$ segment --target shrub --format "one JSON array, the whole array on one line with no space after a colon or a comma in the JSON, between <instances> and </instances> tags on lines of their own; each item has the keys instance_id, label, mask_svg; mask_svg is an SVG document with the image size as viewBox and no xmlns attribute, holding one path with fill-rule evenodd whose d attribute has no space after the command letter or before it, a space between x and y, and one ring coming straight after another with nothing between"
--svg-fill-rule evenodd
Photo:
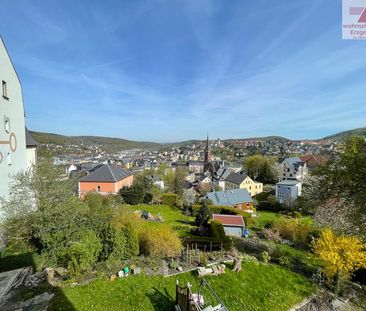
<instances>
[{"instance_id":1,"label":"shrub","mask_svg":"<svg viewBox=\"0 0 366 311\"><path fill-rule=\"evenodd\" d=\"M133 227L130 223L127 223L122 229L122 233L125 238L125 249L124 256L127 260L128 259L132 258L138 255L139 251L139 243L137 231Z\"/></svg>"},{"instance_id":2,"label":"shrub","mask_svg":"<svg viewBox=\"0 0 366 311\"><path fill-rule=\"evenodd\" d=\"M169 265L170 268L173 269L177 269L179 265L179 261L174 259L173 258Z\"/></svg>"},{"instance_id":3,"label":"shrub","mask_svg":"<svg viewBox=\"0 0 366 311\"><path fill-rule=\"evenodd\" d=\"M266 228L262 230L263 236L264 234L265 239L271 240L277 242L279 242L281 239L279 232L276 229L272 228Z\"/></svg>"},{"instance_id":4,"label":"shrub","mask_svg":"<svg viewBox=\"0 0 366 311\"><path fill-rule=\"evenodd\" d=\"M122 197L125 203L133 205L143 203L145 195L144 188L139 184L135 184L130 187L124 187L120 190L120 194Z\"/></svg>"},{"instance_id":5,"label":"shrub","mask_svg":"<svg viewBox=\"0 0 366 311\"><path fill-rule=\"evenodd\" d=\"M288 211L289 208L283 204L280 203L276 201L269 200L267 201L260 201L257 207L258 210L270 211L275 212ZM270 195L269 198L270 200Z\"/></svg>"},{"instance_id":6,"label":"shrub","mask_svg":"<svg viewBox=\"0 0 366 311\"><path fill-rule=\"evenodd\" d=\"M312 226L308 223L305 222L300 219L282 219L274 224L274 229L278 231L281 237L285 239L290 240L297 243L301 243L305 244L305 243L309 242L309 236L312 230Z\"/></svg>"},{"instance_id":7,"label":"shrub","mask_svg":"<svg viewBox=\"0 0 366 311\"><path fill-rule=\"evenodd\" d=\"M291 257L285 256L281 256L279 259L279 264L290 269L293 267L293 261Z\"/></svg>"},{"instance_id":8,"label":"shrub","mask_svg":"<svg viewBox=\"0 0 366 311\"><path fill-rule=\"evenodd\" d=\"M156 256L160 256L164 257L173 256L179 253L182 247L181 242L176 232L175 232L170 228L166 226L160 225L162 226L145 226L141 231L139 235L140 248L140 252L145 255Z\"/></svg>"},{"instance_id":9,"label":"shrub","mask_svg":"<svg viewBox=\"0 0 366 311\"><path fill-rule=\"evenodd\" d=\"M150 193L146 193L143 198L143 203L144 203L146 204L151 202L153 198L153 195Z\"/></svg>"},{"instance_id":10,"label":"shrub","mask_svg":"<svg viewBox=\"0 0 366 311\"><path fill-rule=\"evenodd\" d=\"M162 204L172 206L176 206L178 198L178 196L177 194L167 193L162 195Z\"/></svg>"},{"instance_id":11,"label":"shrub","mask_svg":"<svg viewBox=\"0 0 366 311\"><path fill-rule=\"evenodd\" d=\"M212 213L210 209L205 205L201 206L196 215L195 222L197 226L204 226L206 227L210 218L212 217Z\"/></svg>"},{"instance_id":12,"label":"shrub","mask_svg":"<svg viewBox=\"0 0 366 311\"><path fill-rule=\"evenodd\" d=\"M90 271L97 260L99 254L102 248L102 246L97 236L94 231L90 230L84 230L75 234L71 243L69 247L65 250L64 259L69 271L72 276L76 276L84 272Z\"/></svg>"},{"instance_id":13,"label":"shrub","mask_svg":"<svg viewBox=\"0 0 366 311\"><path fill-rule=\"evenodd\" d=\"M102 240L103 244L103 249L101 255L101 260L120 260L125 259L126 243L126 238L122 233L120 229L110 225L104 229L101 233Z\"/></svg>"},{"instance_id":14,"label":"shrub","mask_svg":"<svg viewBox=\"0 0 366 311\"><path fill-rule=\"evenodd\" d=\"M246 253L259 255L261 252L265 251L269 253L270 254L272 254L275 248L270 244L257 238L250 238L246 239L235 239L235 245L237 249L241 252L246 252Z\"/></svg>"},{"instance_id":15,"label":"shrub","mask_svg":"<svg viewBox=\"0 0 366 311\"><path fill-rule=\"evenodd\" d=\"M261 252L260 256L262 260L264 263L268 263L269 262L271 258L268 252L266 251L262 251L264 252Z\"/></svg>"},{"instance_id":16,"label":"shrub","mask_svg":"<svg viewBox=\"0 0 366 311\"><path fill-rule=\"evenodd\" d=\"M265 201L266 201L268 197L271 194L268 192L264 192L266 191L262 192L254 196L254 197L258 202Z\"/></svg>"},{"instance_id":17,"label":"shrub","mask_svg":"<svg viewBox=\"0 0 366 311\"><path fill-rule=\"evenodd\" d=\"M211 221L210 225L210 229L211 237L212 237L218 240L223 240L227 237L226 236L223 225L220 222L216 221Z\"/></svg>"},{"instance_id":18,"label":"shrub","mask_svg":"<svg viewBox=\"0 0 366 311\"><path fill-rule=\"evenodd\" d=\"M366 268L366 253L365 248L366 246L359 238L350 236L338 236L330 229L325 229L322 233L319 239L313 242L313 245L315 253L324 264L324 272L329 281L334 277L338 287L341 281L349 278L354 271L360 268Z\"/></svg>"},{"instance_id":19,"label":"shrub","mask_svg":"<svg viewBox=\"0 0 366 311\"><path fill-rule=\"evenodd\" d=\"M139 251L139 246L137 228L140 226L141 222L135 214L126 212L122 209L114 211L112 220L100 231L99 235L103 245L103 250L101 254L101 260L122 260L129 259L137 255Z\"/></svg>"}]
</instances>

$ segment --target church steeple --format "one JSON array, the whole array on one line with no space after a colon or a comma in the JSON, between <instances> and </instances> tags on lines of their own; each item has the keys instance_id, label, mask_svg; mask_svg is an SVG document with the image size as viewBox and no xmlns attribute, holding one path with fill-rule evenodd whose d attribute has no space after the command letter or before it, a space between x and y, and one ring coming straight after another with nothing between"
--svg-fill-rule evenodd
<instances>
[{"instance_id":1,"label":"church steeple","mask_svg":"<svg viewBox=\"0 0 366 311\"><path fill-rule=\"evenodd\" d=\"M206 147L205 145L204 160L204 171L207 171L209 169L210 165L211 157L209 145L209 137L207 132Z\"/></svg>"}]
</instances>

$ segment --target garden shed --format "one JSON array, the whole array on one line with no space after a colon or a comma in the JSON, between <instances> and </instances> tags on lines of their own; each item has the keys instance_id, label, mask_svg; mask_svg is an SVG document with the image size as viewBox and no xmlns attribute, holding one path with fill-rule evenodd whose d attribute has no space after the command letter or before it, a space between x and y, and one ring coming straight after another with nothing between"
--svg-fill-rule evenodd
<instances>
[{"instance_id":1,"label":"garden shed","mask_svg":"<svg viewBox=\"0 0 366 311\"><path fill-rule=\"evenodd\" d=\"M231 236L243 236L243 233L245 228L245 224L242 216L238 215L231 215L213 214L213 220L218 221L222 223L224 228L225 234Z\"/></svg>"}]
</instances>

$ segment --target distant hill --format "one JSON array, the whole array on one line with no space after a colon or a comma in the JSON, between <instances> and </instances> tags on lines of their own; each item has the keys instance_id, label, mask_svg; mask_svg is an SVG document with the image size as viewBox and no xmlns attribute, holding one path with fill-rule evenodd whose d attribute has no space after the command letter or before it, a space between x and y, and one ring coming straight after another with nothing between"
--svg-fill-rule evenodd
<instances>
[{"instance_id":1,"label":"distant hill","mask_svg":"<svg viewBox=\"0 0 366 311\"><path fill-rule=\"evenodd\" d=\"M157 148L161 146L161 144L150 142L131 141L129 140L117 138L94 136L66 136L57 134L40 132L30 131L35 140L40 144L56 144L61 145L65 144L86 145L91 145L95 144L102 145L108 148L109 150L114 151L132 149L144 149Z\"/></svg>"},{"instance_id":2,"label":"distant hill","mask_svg":"<svg viewBox=\"0 0 366 311\"><path fill-rule=\"evenodd\" d=\"M84 145L91 145L96 144L104 146L106 150L113 151L117 151L131 149L151 149L174 146L181 146L196 143L201 143L205 141L204 139L200 140L189 140L181 142L171 143L162 143L134 141L118 138L95 136L66 136L57 134L40 132L30 131L32 135L39 144L56 144L61 145L65 144ZM261 141L265 142L272 141L284 142L293 141L300 141L309 143L313 142L317 143L324 140L339 140L351 135L361 135L366 136L366 127L363 127L338 133L319 139L293 140L279 136L255 137L251 138L229 139L224 139L221 141L230 142L237 140L252 141Z\"/></svg>"},{"instance_id":3,"label":"distant hill","mask_svg":"<svg viewBox=\"0 0 366 311\"><path fill-rule=\"evenodd\" d=\"M357 135L366 136L366 127L361 127L363 128L358 128L346 131L345 131L335 134L325 137L323 138L326 139L342 139L351 135Z\"/></svg>"}]
</instances>

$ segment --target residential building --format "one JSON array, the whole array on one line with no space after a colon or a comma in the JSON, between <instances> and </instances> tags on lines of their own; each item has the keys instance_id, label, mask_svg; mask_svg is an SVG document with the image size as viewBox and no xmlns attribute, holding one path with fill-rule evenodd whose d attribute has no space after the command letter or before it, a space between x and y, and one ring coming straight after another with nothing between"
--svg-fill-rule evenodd
<instances>
[{"instance_id":1,"label":"residential building","mask_svg":"<svg viewBox=\"0 0 366 311\"><path fill-rule=\"evenodd\" d=\"M221 167L219 169L215 171L213 175L214 177L214 181L215 185L220 187L222 190L226 190L226 183L225 181L228 176L229 176L230 172L229 168Z\"/></svg>"},{"instance_id":2,"label":"residential building","mask_svg":"<svg viewBox=\"0 0 366 311\"><path fill-rule=\"evenodd\" d=\"M253 201L249 193L246 189L234 189L232 190L221 191L211 192L207 193L206 198L210 200L213 205L222 206L227 206L235 208L240 210L247 211L252 211L253 205Z\"/></svg>"},{"instance_id":3,"label":"residential building","mask_svg":"<svg viewBox=\"0 0 366 311\"><path fill-rule=\"evenodd\" d=\"M245 173L234 173L232 172L226 177L225 182L225 190L240 189L246 189L249 193L252 196L256 196L255 195L260 193L263 192L263 184L259 182L257 182L253 180Z\"/></svg>"},{"instance_id":4,"label":"residential building","mask_svg":"<svg viewBox=\"0 0 366 311\"><path fill-rule=\"evenodd\" d=\"M295 179L291 179L293 180L287 179L289 180L284 180L276 184L276 200L279 202L291 207L296 199L301 195L302 187L302 183Z\"/></svg>"},{"instance_id":5,"label":"residential building","mask_svg":"<svg viewBox=\"0 0 366 311\"><path fill-rule=\"evenodd\" d=\"M80 179L78 185L79 192L79 196L82 197L89 192L97 192L103 195L113 194L117 194L121 188L125 186L130 187L133 182L133 174L127 171L121 167L114 165L107 164L102 166Z\"/></svg>"},{"instance_id":6,"label":"residential building","mask_svg":"<svg viewBox=\"0 0 366 311\"><path fill-rule=\"evenodd\" d=\"M1 86L0 93L0 123L1 121L0 131L0 197L8 198L9 194L9 185L13 176L21 171L25 171L28 167L27 162L26 134L25 129L25 114L22 93L21 83L0 35L0 82ZM1 206L0 213L1 215Z\"/></svg>"},{"instance_id":7,"label":"residential building","mask_svg":"<svg viewBox=\"0 0 366 311\"><path fill-rule=\"evenodd\" d=\"M223 223L222 224L226 235L231 236L235 236L242 237L244 234L245 224L242 216L238 215L231 215L213 214L213 220Z\"/></svg>"},{"instance_id":8,"label":"residential building","mask_svg":"<svg viewBox=\"0 0 366 311\"><path fill-rule=\"evenodd\" d=\"M202 161L197 161L192 160L188 161L188 166L189 172L199 173L203 171L204 169L204 162Z\"/></svg>"},{"instance_id":9,"label":"residential building","mask_svg":"<svg viewBox=\"0 0 366 311\"><path fill-rule=\"evenodd\" d=\"M34 139L30 133L27 128L25 128L26 140L26 155L27 165L27 169L31 169L36 163L37 157L37 148L38 144Z\"/></svg>"},{"instance_id":10,"label":"residential building","mask_svg":"<svg viewBox=\"0 0 366 311\"><path fill-rule=\"evenodd\" d=\"M200 174L200 175L197 181L198 183L197 182L198 189L205 191L211 191L212 189L212 181L210 177L205 174Z\"/></svg>"},{"instance_id":11,"label":"residential building","mask_svg":"<svg viewBox=\"0 0 366 311\"><path fill-rule=\"evenodd\" d=\"M67 168L66 166L65 172L69 175L73 172L78 171L78 167L76 165L72 164L70 164Z\"/></svg>"},{"instance_id":12,"label":"residential building","mask_svg":"<svg viewBox=\"0 0 366 311\"><path fill-rule=\"evenodd\" d=\"M300 156L301 161L305 162L307 167L308 171L311 172L318 167L325 164L327 161L327 160L324 156L320 154L315 154L317 155L308 155Z\"/></svg>"},{"instance_id":13,"label":"residential building","mask_svg":"<svg viewBox=\"0 0 366 311\"><path fill-rule=\"evenodd\" d=\"M239 164L235 163L231 163L229 167L229 170L234 173L239 173L243 170L243 166Z\"/></svg>"},{"instance_id":14,"label":"residential building","mask_svg":"<svg viewBox=\"0 0 366 311\"><path fill-rule=\"evenodd\" d=\"M283 159L279 165L277 166L279 182L280 181L288 179L295 179L301 182L304 182L307 177L308 173L307 164L298 157L290 157L292 158L287 158Z\"/></svg>"}]
</instances>

